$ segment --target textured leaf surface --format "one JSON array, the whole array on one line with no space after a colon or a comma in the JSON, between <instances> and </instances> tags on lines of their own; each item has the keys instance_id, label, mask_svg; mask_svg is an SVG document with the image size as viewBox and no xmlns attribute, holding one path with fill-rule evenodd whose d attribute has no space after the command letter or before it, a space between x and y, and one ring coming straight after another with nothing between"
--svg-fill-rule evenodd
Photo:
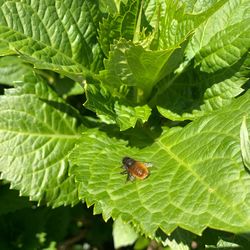
<instances>
[{"instance_id":1,"label":"textured leaf surface","mask_svg":"<svg viewBox=\"0 0 250 250\"><path fill-rule=\"evenodd\" d=\"M209 113L222 107L230 104L234 98L243 92L243 86L249 81L250 65L250 58L249 54L245 54L237 63L216 73L212 74L204 73L190 67L178 77L174 80L166 78L163 82L165 86L168 86L164 92L158 97L158 111L165 117L175 121L192 120Z\"/></svg>"},{"instance_id":2,"label":"textured leaf surface","mask_svg":"<svg viewBox=\"0 0 250 250\"><path fill-rule=\"evenodd\" d=\"M4 56L16 54L16 53L9 48L8 44L3 42L4 41L0 41L0 56Z\"/></svg>"},{"instance_id":3,"label":"textured leaf surface","mask_svg":"<svg viewBox=\"0 0 250 250\"><path fill-rule=\"evenodd\" d=\"M99 40L103 50L106 56L108 56L108 53L110 49L110 45L113 44L114 39L119 39L122 37L128 40L132 40L134 35L137 18L138 1L133 0L129 0L127 4L126 5L121 2L120 6L119 11L113 15L109 15L106 19L103 19L101 25L100 23L99 36Z\"/></svg>"},{"instance_id":4,"label":"textured leaf surface","mask_svg":"<svg viewBox=\"0 0 250 250\"><path fill-rule=\"evenodd\" d=\"M25 75L31 73L33 70L31 66L26 64L21 60L15 56L6 56L8 57L4 57L0 58L0 82L1 84L14 85L16 81L21 81L23 80Z\"/></svg>"},{"instance_id":5,"label":"textured leaf surface","mask_svg":"<svg viewBox=\"0 0 250 250\"><path fill-rule=\"evenodd\" d=\"M190 249L189 246L185 245L181 242L179 242L179 243L174 240L170 241L171 240L168 240L164 243L172 250L188 250Z\"/></svg>"},{"instance_id":6,"label":"textured leaf surface","mask_svg":"<svg viewBox=\"0 0 250 250\"><path fill-rule=\"evenodd\" d=\"M250 43L249 40L249 32L250 10L249 1L232 0L229 1L197 29L193 38L187 49L186 53L189 60L195 56L197 64L200 64L202 70L206 72L214 72L224 68L229 67L235 63L248 51Z\"/></svg>"},{"instance_id":7,"label":"textured leaf surface","mask_svg":"<svg viewBox=\"0 0 250 250\"><path fill-rule=\"evenodd\" d=\"M68 1L70 0L59 1L53 0L49 2L45 0L39 1L28 1L30 0L20 1L0 1L0 40L9 45L15 51L22 55L25 59L33 63L36 67L40 68L53 70L66 75L70 76L75 79L82 78L82 74L88 74L88 69L95 71L101 63L102 57L98 45L96 37L97 33L97 26L99 19L99 12L95 1L83 0Z\"/></svg>"},{"instance_id":8,"label":"textured leaf surface","mask_svg":"<svg viewBox=\"0 0 250 250\"><path fill-rule=\"evenodd\" d=\"M159 49L168 48L180 44L187 39L188 36L194 31L197 26L207 19L223 5L227 0L221 0L213 4L205 3L200 8L198 12L196 8L199 4L196 5L194 1L163 1L163 3L160 3L160 15L161 15L159 27L160 32L159 41ZM155 6L156 9L159 8L158 2Z\"/></svg>"},{"instance_id":9,"label":"textured leaf surface","mask_svg":"<svg viewBox=\"0 0 250 250\"><path fill-rule=\"evenodd\" d=\"M75 111L64 103L61 99L42 82L34 84L30 83L16 89L11 89L7 90L5 95L0 97L0 112L1 116L0 127L0 164L1 178L11 182L11 187L20 190L20 194L28 196L32 199L55 206L59 206L65 204L74 204L78 201L77 192L73 178L68 177L69 164L67 158L67 156L79 137L77 115Z\"/></svg>"},{"instance_id":10,"label":"textured leaf surface","mask_svg":"<svg viewBox=\"0 0 250 250\"><path fill-rule=\"evenodd\" d=\"M180 76L176 75L164 79L161 85L165 91L159 95L156 104L160 113L167 118L176 121L193 120L229 104L237 96L242 93L244 84L248 81L249 77L250 59L248 51L249 43L249 24L249 6L248 1L243 1L233 0L231 1L221 1L221 6L210 16L196 29L191 41L187 43L187 47L185 51L187 61L180 66L176 71ZM197 12L198 6L191 1L187 3L186 10ZM194 57L196 65L200 64L203 71L209 72L210 74L199 72L198 67L194 70L192 60ZM208 5L206 4L200 9L206 9Z\"/></svg>"},{"instance_id":11,"label":"textured leaf surface","mask_svg":"<svg viewBox=\"0 0 250 250\"><path fill-rule=\"evenodd\" d=\"M245 166L250 170L250 145L249 136L247 128L246 120L246 116L243 116L243 119L240 130L240 134L241 152L243 161Z\"/></svg>"},{"instance_id":12,"label":"textured leaf surface","mask_svg":"<svg viewBox=\"0 0 250 250\"><path fill-rule=\"evenodd\" d=\"M149 96L153 88L157 85L160 80L170 73L171 66L179 60L169 61L170 57L187 39L199 24L208 18L221 7L225 1L220 1L212 6L208 5L202 9L203 13L197 13L194 11L191 15L185 8L185 4L177 1L163 2L154 3L149 1L145 1L145 11L142 22L142 32L138 36L137 43L133 43L121 38L122 37L128 38L133 34L132 30L127 37L122 30L122 24L126 16L124 12L122 17L117 14L120 20L114 21L115 29L114 34L109 30L110 28L108 24L104 22L101 26L100 34L101 40L106 47L105 51L106 55L110 44L111 46L108 58L104 61L105 69L100 74L100 79L108 88L118 88L122 85L132 86L138 91L137 96L139 101L136 103L145 103ZM116 37L120 33L120 38L112 44L111 43L110 36ZM134 10L131 19L135 20Z\"/></svg>"},{"instance_id":13,"label":"textured leaf surface","mask_svg":"<svg viewBox=\"0 0 250 250\"><path fill-rule=\"evenodd\" d=\"M109 57L109 59L104 62L105 66L105 70L101 72L100 78L105 85L113 87L118 88L123 84L130 86L134 86L143 91L144 98L148 97L153 87L164 75L164 71L167 61L174 50L173 48L168 50L156 51L146 50L140 45L135 45L131 42L129 42L122 40L113 44Z\"/></svg>"},{"instance_id":14,"label":"textured leaf surface","mask_svg":"<svg viewBox=\"0 0 250 250\"><path fill-rule=\"evenodd\" d=\"M95 204L94 209L96 213L102 212L105 220L111 216L115 218L119 216L125 221L131 221L148 235L153 237L154 233L159 227L166 233L170 233L178 226L199 234L207 227L234 232L248 232L250 225L250 214L249 210L250 200L250 177L243 167L240 150L240 143L239 136L241 123L243 115L250 112L249 103L250 91L226 108L192 122L184 128L175 128L166 130L152 145L141 150L127 147L125 141L109 138L103 133L96 130L88 131L83 134L83 140L75 149L70 158L75 165L70 173L74 175L79 185L79 197L85 200L89 206ZM129 156L141 161L153 163L150 176L145 180L125 183L125 176L119 174L121 170L121 161L124 156Z\"/></svg>"},{"instance_id":15,"label":"textured leaf surface","mask_svg":"<svg viewBox=\"0 0 250 250\"><path fill-rule=\"evenodd\" d=\"M171 120L176 121L193 120L206 114L208 114L215 110L217 110L224 106L229 105L236 96L240 95L243 91L242 86L248 81L247 77L234 75L228 79L217 82L214 77L212 80L213 85L205 90L203 97L203 104L199 105L199 109L192 107L190 113L184 111L181 115L173 111L179 104L180 108L178 111L185 107L187 108L190 103L193 103L192 101L184 98L185 93L192 92L193 88L192 89L193 85L199 84L200 80L196 81L190 82L190 85L186 84L186 85L182 92L180 92L172 98L176 99L171 103L171 95L172 91L166 95L170 98L166 98L167 102L164 103L164 99L160 102L164 105L170 104L168 109L164 107L158 106L158 111L165 117ZM211 81L203 78L204 88L208 85Z\"/></svg>"},{"instance_id":16,"label":"textured leaf surface","mask_svg":"<svg viewBox=\"0 0 250 250\"><path fill-rule=\"evenodd\" d=\"M85 84L85 89L87 97L87 102L83 105L87 108L95 112L100 119L104 122L108 124L117 124L120 128L121 132L122 131L135 126L138 120L143 122L143 123L147 121L151 113L151 109L148 105L138 106L133 107L127 103L126 99L120 100L112 95L105 87L101 85Z\"/></svg>"}]
</instances>

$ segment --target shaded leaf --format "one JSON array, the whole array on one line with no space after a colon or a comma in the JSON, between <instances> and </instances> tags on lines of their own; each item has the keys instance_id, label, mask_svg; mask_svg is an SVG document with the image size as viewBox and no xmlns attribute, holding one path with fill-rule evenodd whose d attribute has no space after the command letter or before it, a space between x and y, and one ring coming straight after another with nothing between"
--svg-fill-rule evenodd
<instances>
[{"instance_id":1,"label":"shaded leaf","mask_svg":"<svg viewBox=\"0 0 250 250\"><path fill-rule=\"evenodd\" d=\"M166 118L176 121L193 120L199 117L212 112L222 107L230 104L234 98L243 92L243 86L249 81L250 57L246 54L241 59L241 60L231 67L220 71L215 74L211 74L203 73L197 70L193 70L191 66L187 68L187 71L181 74L171 84L171 79L166 79L164 83L169 86L158 98L158 110Z\"/></svg>"},{"instance_id":2,"label":"shaded leaf","mask_svg":"<svg viewBox=\"0 0 250 250\"><path fill-rule=\"evenodd\" d=\"M132 127L135 127L137 121L141 121L143 123L147 121L151 113L151 110L148 105L138 106L132 107L124 98L123 100L111 95L111 94L105 87L101 85L85 84L85 89L87 97L87 102L83 105L87 108L95 112L100 119L105 123L110 124L117 124L120 128L121 131L125 130Z\"/></svg>"},{"instance_id":3,"label":"shaded leaf","mask_svg":"<svg viewBox=\"0 0 250 250\"><path fill-rule=\"evenodd\" d=\"M13 85L11 86L15 85L15 82L22 81L23 81L25 75L28 74L32 73L33 71L32 67L29 65L24 63L22 60L15 56L6 56L8 57L4 57L0 58L0 83L2 84Z\"/></svg>"}]
</instances>

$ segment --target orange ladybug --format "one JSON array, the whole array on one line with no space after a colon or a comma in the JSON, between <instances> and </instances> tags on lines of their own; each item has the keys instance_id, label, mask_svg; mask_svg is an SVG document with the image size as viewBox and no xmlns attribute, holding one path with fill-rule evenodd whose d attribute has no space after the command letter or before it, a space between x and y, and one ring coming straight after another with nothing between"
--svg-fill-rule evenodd
<instances>
[{"instance_id":1,"label":"orange ladybug","mask_svg":"<svg viewBox=\"0 0 250 250\"><path fill-rule=\"evenodd\" d=\"M125 169L125 170L120 173L123 174L127 174L127 182L128 180L132 181L136 179L144 179L148 177L150 172L149 173L148 167L152 166L152 164L148 163L143 163L139 161L137 161L129 157L124 157L122 161L123 165L121 167Z\"/></svg>"}]
</instances>

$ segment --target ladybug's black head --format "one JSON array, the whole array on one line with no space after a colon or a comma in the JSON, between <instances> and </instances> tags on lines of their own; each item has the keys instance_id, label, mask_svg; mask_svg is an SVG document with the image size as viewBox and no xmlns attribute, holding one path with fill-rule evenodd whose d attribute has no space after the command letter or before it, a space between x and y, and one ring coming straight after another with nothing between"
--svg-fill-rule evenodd
<instances>
[{"instance_id":1,"label":"ladybug's black head","mask_svg":"<svg viewBox=\"0 0 250 250\"><path fill-rule=\"evenodd\" d=\"M122 161L123 164L129 167L133 165L135 163L135 159L134 161L133 159L128 157L124 157Z\"/></svg>"}]
</instances>

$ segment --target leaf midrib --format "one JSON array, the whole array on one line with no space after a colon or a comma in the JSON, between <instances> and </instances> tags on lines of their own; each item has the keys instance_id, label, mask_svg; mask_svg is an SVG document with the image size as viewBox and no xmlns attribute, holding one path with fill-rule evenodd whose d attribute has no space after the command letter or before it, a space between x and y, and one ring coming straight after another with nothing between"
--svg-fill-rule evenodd
<instances>
[{"instance_id":1,"label":"leaf midrib","mask_svg":"<svg viewBox=\"0 0 250 250\"><path fill-rule=\"evenodd\" d=\"M70 65L64 65L47 62L46 63L54 65L57 65L65 67L69 67L76 66L82 69L85 68L83 65L77 62L71 57L59 50L53 47L48 45L43 42L37 40L22 33L11 28L7 26L0 25L0 29L2 28L6 28L6 27L10 30L15 34L15 33L19 35L24 38L22 40L26 39L41 45L43 46L43 47L42 51L44 48L48 48L57 53L54 54L59 54L63 56L61 57L67 58L73 63ZM21 40L12 41L10 42L7 38L3 39L3 37L0 41L7 42L8 44L12 44L14 48L15 46L13 45L17 42L20 42ZM25 52L25 55L33 57L34 54L27 55ZM37 60L38 60L36 57L34 58ZM35 51L35 53L37 52L39 51ZM82 73L80 72L79 72L77 73ZM18 53L18 50L17 51Z\"/></svg>"},{"instance_id":2,"label":"leaf midrib","mask_svg":"<svg viewBox=\"0 0 250 250\"><path fill-rule=\"evenodd\" d=\"M171 151L169 147L168 147L160 141L155 142L159 145L159 147L166 151L166 153L184 167L186 168L186 170L190 172L202 185L206 187L206 190L214 190L214 188L212 187L210 187L209 183L208 183L203 179L201 177L197 172L195 172L189 164L185 162L181 159L174 153ZM250 219L248 219L247 222L245 216L243 216L235 207L230 204L230 206L228 206L229 203L222 197L219 194L217 189L216 188L216 192L210 192L210 195L214 194L213 195L218 199L226 206L224 207L229 207L229 209L234 211L234 213L238 215L239 219L240 217L242 221L246 221L245 226L246 224L249 228L250 223Z\"/></svg>"},{"instance_id":3,"label":"leaf midrib","mask_svg":"<svg viewBox=\"0 0 250 250\"><path fill-rule=\"evenodd\" d=\"M6 27L14 32L21 35L22 36L26 37L26 38L41 44L44 45L45 48L48 47L55 51L59 54L63 55L71 60L74 64L71 65L78 65L81 69L83 65L77 62L71 57L66 54L63 53L59 50L53 47L52 46L51 39L50 41L50 45L49 45L32 37L28 36L23 33L22 33L19 31L14 30L13 27L6 26L0 25L0 27ZM25 5L26 5L32 9L34 14L36 15L43 25L47 33L48 38L50 39L50 37L48 32L47 31L47 27L44 23L40 16L38 14L31 6L25 3L22 4ZM77 28L82 38L84 38L83 34L80 31L78 24L75 22ZM57 13L58 19L60 21L63 27L65 26L63 24ZM18 17L20 21L22 20L17 10ZM72 49L72 43L71 45L69 38L68 40L71 47ZM67 35L68 38L68 34L65 29L64 29ZM70 10L71 17L72 16L73 18L73 16ZM56 11L57 10L55 6L54 5ZM23 25L21 21L22 27ZM74 17L73 20L75 21ZM6 24L8 24L7 21ZM70 54L74 55L72 53ZM70 51L72 52L72 50ZM57 65L56 63L55 65Z\"/></svg>"},{"instance_id":4,"label":"leaf midrib","mask_svg":"<svg viewBox=\"0 0 250 250\"><path fill-rule=\"evenodd\" d=\"M0 132L13 133L15 133L21 135L25 135L37 137L48 137L53 138L70 139L77 139L81 138L81 135L79 134L74 134L76 135L70 134L59 134L57 133L53 134L41 133L27 132L15 130L12 130L0 129Z\"/></svg>"}]
</instances>

